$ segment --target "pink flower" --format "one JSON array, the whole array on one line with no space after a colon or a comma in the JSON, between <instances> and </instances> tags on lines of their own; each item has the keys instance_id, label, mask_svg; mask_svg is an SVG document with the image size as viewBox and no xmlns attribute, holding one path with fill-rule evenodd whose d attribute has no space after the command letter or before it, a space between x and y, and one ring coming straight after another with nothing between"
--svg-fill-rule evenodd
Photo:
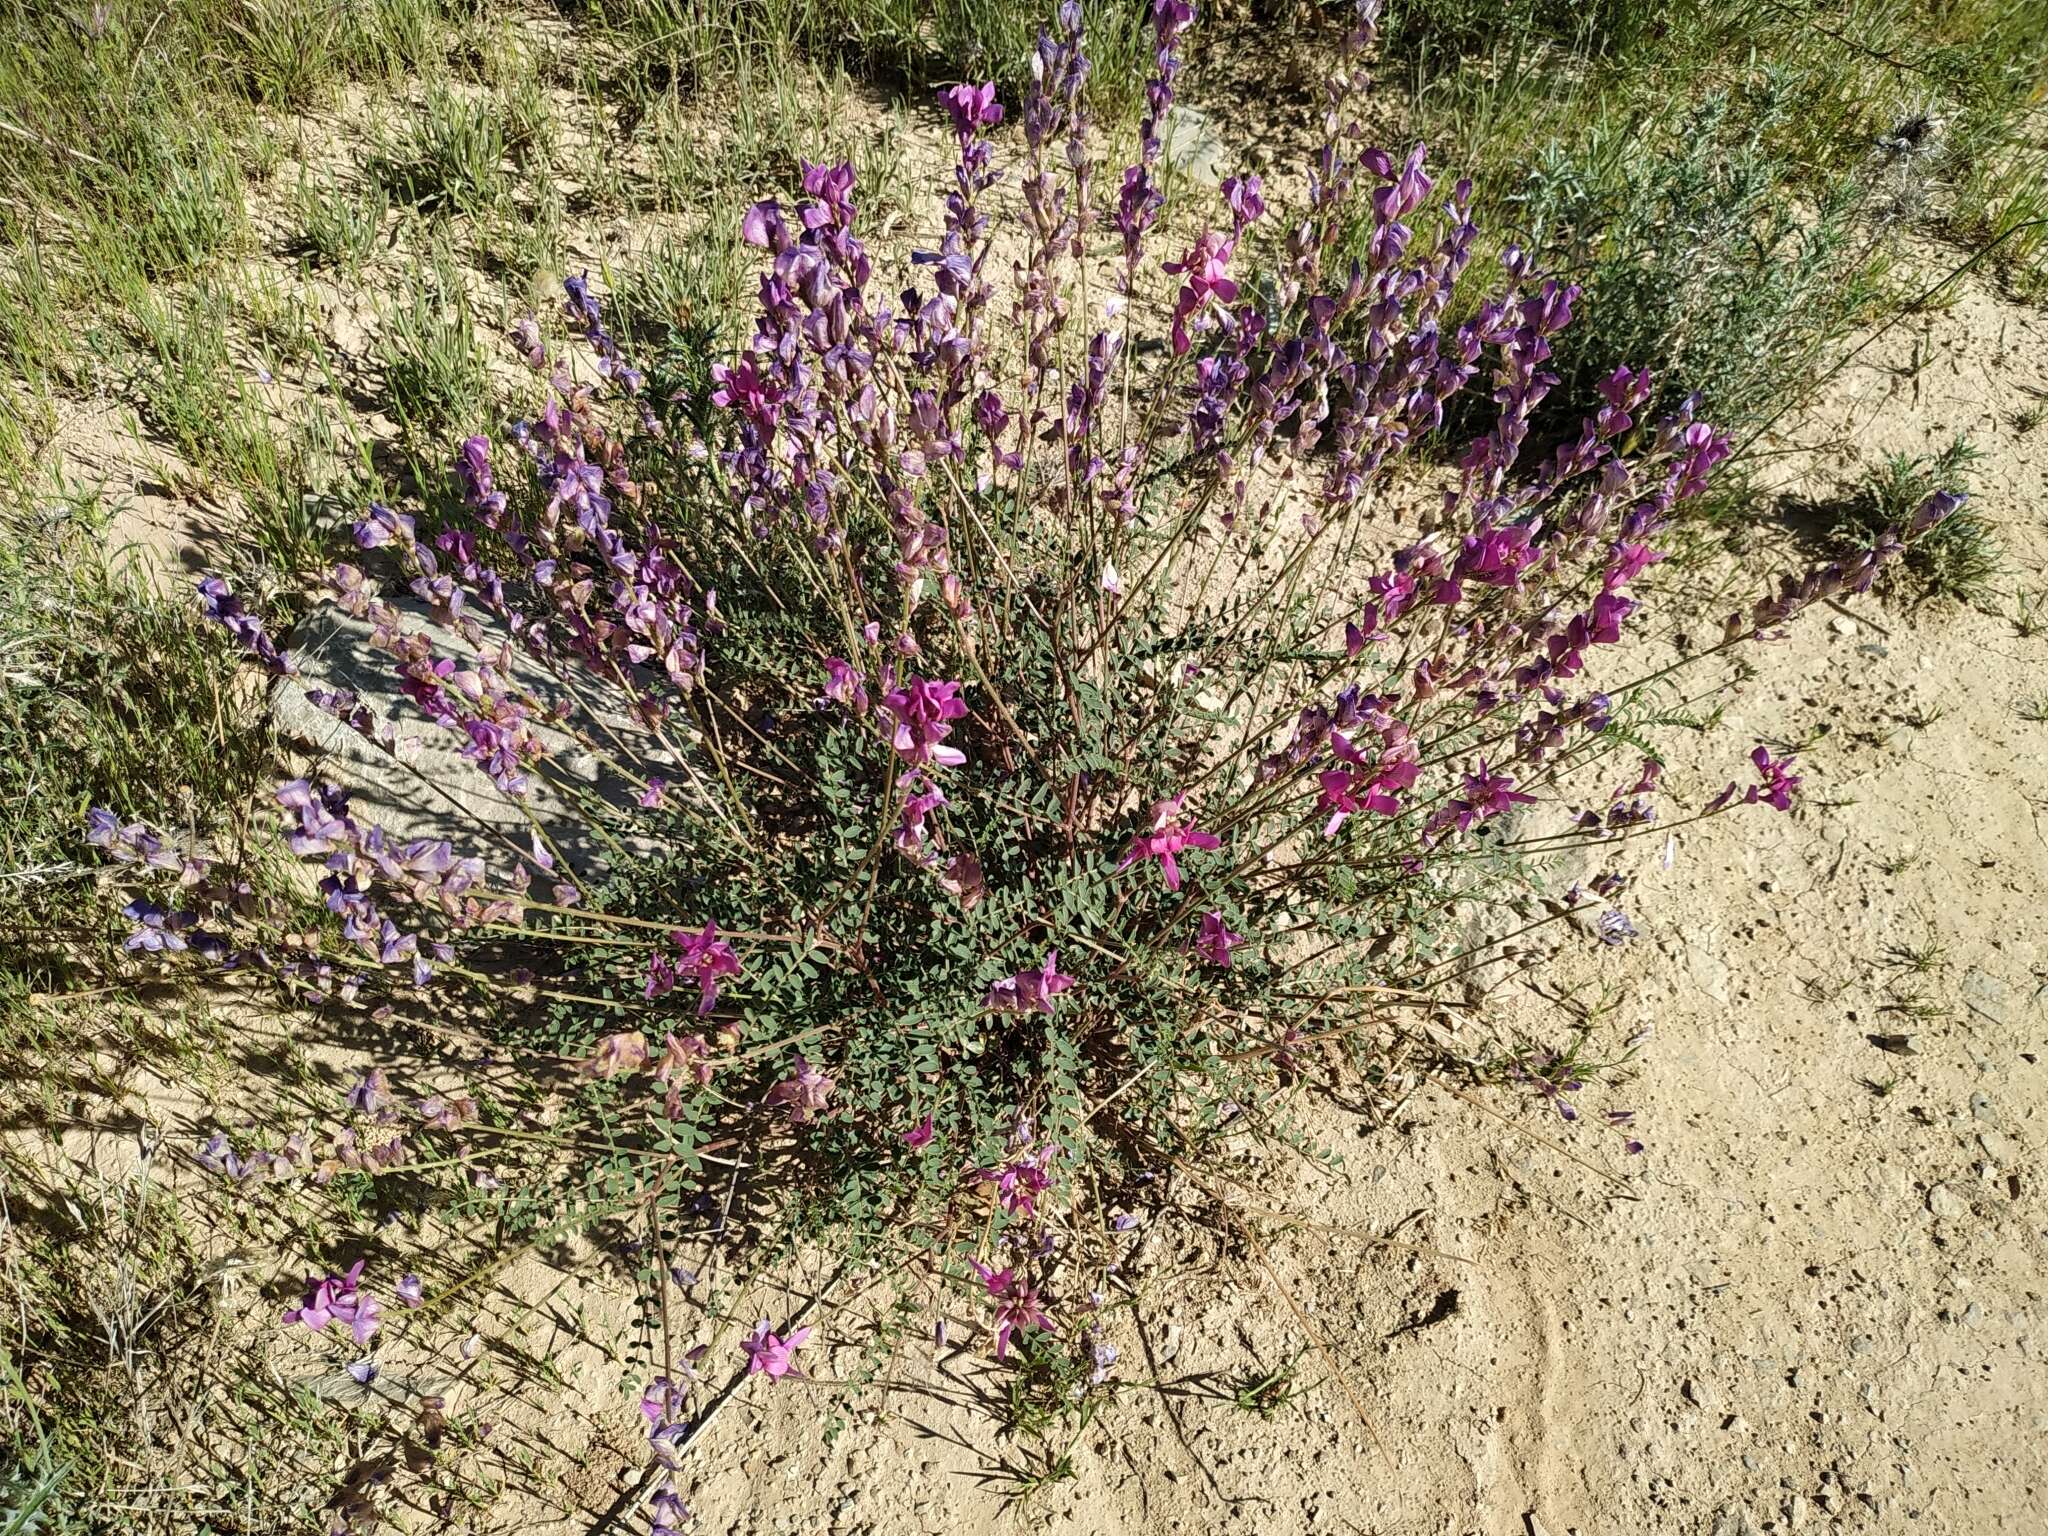
<instances>
[{"instance_id":1,"label":"pink flower","mask_svg":"<svg viewBox=\"0 0 2048 1536\"><path fill-rule=\"evenodd\" d=\"M666 794L667 782L659 776L650 776L644 789L637 798L637 803L641 808L652 809L667 809Z\"/></svg>"},{"instance_id":2,"label":"pink flower","mask_svg":"<svg viewBox=\"0 0 2048 1536\"><path fill-rule=\"evenodd\" d=\"M795 1351L811 1339L813 1331L809 1326L796 1329L785 1339L771 1330L770 1321L763 1318L752 1335L742 1341L742 1348L749 1360L748 1374L766 1374L772 1380L779 1380L787 1375L804 1376L795 1360Z\"/></svg>"},{"instance_id":3,"label":"pink flower","mask_svg":"<svg viewBox=\"0 0 2048 1536\"><path fill-rule=\"evenodd\" d=\"M824 1109L836 1083L799 1053L793 1059L791 1076L770 1088L763 1105L788 1105L791 1123L804 1124Z\"/></svg>"},{"instance_id":4,"label":"pink flower","mask_svg":"<svg viewBox=\"0 0 2048 1536\"><path fill-rule=\"evenodd\" d=\"M1180 815L1186 794L1156 803L1154 807L1150 832L1136 836L1117 868L1118 873L1142 859L1158 858L1169 891L1178 892L1182 883L1176 855L1188 848L1211 850L1221 848L1220 838L1197 829Z\"/></svg>"},{"instance_id":5,"label":"pink flower","mask_svg":"<svg viewBox=\"0 0 2048 1536\"><path fill-rule=\"evenodd\" d=\"M891 744L905 763L916 767L934 763L955 767L966 760L958 750L940 744L950 731L949 722L966 717L967 707L959 696L961 685L957 682L926 680L912 675L883 698L881 707L895 721Z\"/></svg>"},{"instance_id":6,"label":"pink flower","mask_svg":"<svg viewBox=\"0 0 2048 1536\"><path fill-rule=\"evenodd\" d=\"M864 716L870 706L862 672L839 657L827 657L824 662L828 680L823 697L827 701L839 703L856 716Z\"/></svg>"},{"instance_id":7,"label":"pink flower","mask_svg":"<svg viewBox=\"0 0 2048 1536\"><path fill-rule=\"evenodd\" d=\"M1219 910L1204 913L1201 921L1200 934L1195 945L1196 952L1206 963L1221 968L1230 968L1232 949L1244 941L1244 936L1228 929Z\"/></svg>"},{"instance_id":8,"label":"pink flower","mask_svg":"<svg viewBox=\"0 0 2048 1536\"><path fill-rule=\"evenodd\" d=\"M719 981L721 977L738 975L741 969L737 956L729 944L719 939L715 923L707 923L700 934L680 929L671 931L670 939L680 953L674 961L658 953L651 957L644 995L650 1000L669 993L683 978L694 978L700 989L699 1015L707 1013L715 1006L720 994Z\"/></svg>"},{"instance_id":9,"label":"pink flower","mask_svg":"<svg viewBox=\"0 0 2048 1536\"><path fill-rule=\"evenodd\" d=\"M1192 344L1187 322L1211 307L1226 304L1238 297L1238 285L1226 274L1235 241L1212 229L1203 232L1181 261L1162 263L1165 272L1183 275L1172 323L1172 344L1175 355L1185 354Z\"/></svg>"},{"instance_id":10,"label":"pink flower","mask_svg":"<svg viewBox=\"0 0 2048 1536\"><path fill-rule=\"evenodd\" d=\"M1021 1279L1010 1269L996 1270L977 1261L970 1261L971 1266L982 1280L989 1295L997 1300L995 1358L1005 1360L1010 1337L1028 1328L1056 1332L1056 1327L1043 1308L1042 1299L1030 1283Z\"/></svg>"},{"instance_id":11,"label":"pink flower","mask_svg":"<svg viewBox=\"0 0 2048 1536\"><path fill-rule=\"evenodd\" d=\"M1049 1015L1054 1012L1053 998L1072 987L1076 979L1057 971L1057 949L1048 951L1040 967L1023 971L995 983L986 994L983 1007L991 1011L1011 1013L1035 1012Z\"/></svg>"},{"instance_id":12,"label":"pink flower","mask_svg":"<svg viewBox=\"0 0 2048 1536\"><path fill-rule=\"evenodd\" d=\"M918 1150L930 1144L935 1135L934 1118L929 1112L907 1132L902 1133L901 1140L908 1149Z\"/></svg>"}]
</instances>

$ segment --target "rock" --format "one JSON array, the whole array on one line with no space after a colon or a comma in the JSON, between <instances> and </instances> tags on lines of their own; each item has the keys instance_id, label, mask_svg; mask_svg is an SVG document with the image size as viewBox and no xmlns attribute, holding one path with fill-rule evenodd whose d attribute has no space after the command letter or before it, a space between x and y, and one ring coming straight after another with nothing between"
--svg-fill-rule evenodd
<instances>
[{"instance_id":1,"label":"rock","mask_svg":"<svg viewBox=\"0 0 2048 1536\"><path fill-rule=\"evenodd\" d=\"M2008 1166L2015 1162L2014 1145L2009 1138L1997 1130L1987 1129L1978 1134L1977 1141L1985 1156L1995 1165Z\"/></svg>"},{"instance_id":2,"label":"rock","mask_svg":"<svg viewBox=\"0 0 2048 1536\"><path fill-rule=\"evenodd\" d=\"M1860 1334L1853 1337L1848 1344L1851 1354L1861 1356L1869 1353L1874 1347L1874 1341L1869 1334Z\"/></svg>"},{"instance_id":3,"label":"rock","mask_svg":"<svg viewBox=\"0 0 2048 1536\"><path fill-rule=\"evenodd\" d=\"M1787 1526L1795 1531L1803 1527L1808 1511L1807 1503L1803 1496L1794 1494L1785 1507Z\"/></svg>"},{"instance_id":4,"label":"rock","mask_svg":"<svg viewBox=\"0 0 2048 1536\"><path fill-rule=\"evenodd\" d=\"M1162 152L1167 162L1200 184L1211 187L1220 185L1227 172L1227 150L1206 115L1194 108L1177 104L1169 108L1161 136Z\"/></svg>"},{"instance_id":5,"label":"rock","mask_svg":"<svg viewBox=\"0 0 2048 1536\"><path fill-rule=\"evenodd\" d=\"M1843 637L1852 637L1859 632L1860 627L1855 620L1845 615L1838 615L1830 620L1829 627L1832 632Z\"/></svg>"},{"instance_id":6,"label":"rock","mask_svg":"<svg viewBox=\"0 0 2048 1536\"><path fill-rule=\"evenodd\" d=\"M1946 1183L1937 1183L1928 1191L1927 1206L1931 1213L1939 1218L1953 1219L1968 1213L1968 1202Z\"/></svg>"},{"instance_id":7,"label":"rock","mask_svg":"<svg viewBox=\"0 0 2048 1536\"><path fill-rule=\"evenodd\" d=\"M1994 1022L2002 1024L2009 1023L2010 989L2005 981L1977 967L1971 967L1958 987L1966 1004L1973 1011Z\"/></svg>"},{"instance_id":8,"label":"rock","mask_svg":"<svg viewBox=\"0 0 2048 1536\"><path fill-rule=\"evenodd\" d=\"M1703 1410L1711 1410L1716 1402L1712 1387L1707 1383L1688 1378L1682 1385L1682 1393L1687 1400Z\"/></svg>"},{"instance_id":9,"label":"rock","mask_svg":"<svg viewBox=\"0 0 2048 1536\"><path fill-rule=\"evenodd\" d=\"M1739 1504L1722 1509L1712 1530L1712 1536L1763 1536L1761 1529L1746 1507Z\"/></svg>"},{"instance_id":10,"label":"rock","mask_svg":"<svg viewBox=\"0 0 2048 1536\"><path fill-rule=\"evenodd\" d=\"M1988 1096L1980 1091L1972 1094L1969 1102L1973 1118L1981 1122L1995 1124L1997 1117Z\"/></svg>"}]
</instances>

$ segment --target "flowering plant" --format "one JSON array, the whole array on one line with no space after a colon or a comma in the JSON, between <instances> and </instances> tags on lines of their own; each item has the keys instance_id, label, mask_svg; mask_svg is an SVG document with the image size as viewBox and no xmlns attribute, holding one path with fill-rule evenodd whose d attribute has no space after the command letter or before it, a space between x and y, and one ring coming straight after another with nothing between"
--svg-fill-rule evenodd
<instances>
[{"instance_id":1,"label":"flowering plant","mask_svg":"<svg viewBox=\"0 0 2048 1536\"><path fill-rule=\"evenodd\" d=\"M1400 159L1364 144L1350 115L1377 6L1362 2L1335 76L1304 207L1282 214L1252 176L1189 210L1166 261L1162 137L1191 8L1154 4L1156 66L1135 156L1102 192L1083 96L1088 70L1079 7L1068 0L1035 54L1015 212L999 218L993 87L943 93L957 152L940 236L897 289L877 278L850 166L803 166L801 199L752 206L741 228L763 263L753 335L694 392L671 394L632 363L586 280L567 282L567 346L518 326L543 402L502 437L460 444L449 516L370 507L329 589L395 671L398 688L533 828L513 859L392 833L315 775L277 792L288 848L316 873L319 918L253 898L232 867L96 812L91 840L165 888L133 908L137 958L228 964L404 1023L423 997L460 996L529 1074L490 1105L442 1093L400 1112L377 1079L379 1145L214 1161L282 1176L402 1166L428 1137L458 1143L540 1111L565 1146L601 1125L606 1178L576 1186L589 1213L645 1210L659 1251L667 1214L787 1148L777 1206L812 1235L863 1253L916 1247L953 1278L999 1358L1043 1345L1111 1363L1090 1271L1124 1241L1115 1202L1224 1135L1267 1128L1312 1053L1373 1048L1360 1022L1461 974L1451 923L1465 899L1532 876L1535 856L1638 836L1672 793L1640 746L1665 671L1621 668L1668 531L1731 449L1689 406L1645 420L1651 378L1617 366L1595 414L1555 444L1529 437L1576 294L1511 248L1492 296L1459 304L1475 239L1468 184L1439 188L1420 145ZM1955 504L1940 495L1857 560L1808 573L1728 621L1720 650L1765 639L1810 603L1854 590ZM202 597L258 664L394 757L404 743L368 699L314 682L221 582ZM646 1407L659 1465L672 1469L692 1435L690 1372L669 1358ZM814 1330L763 1317L731 1351L742 1369L784 1383ZM1498 409L1440 475L1411 467L1467 392ZM1759 747L1756 789L1728 788L1695 814L1789 807L1799 778ZM516 1230L552 1219L573 1179L556 1167L499 1194ZM316 1282L297 1320L378 1326L350 1273ZM1607 869L1564 910L1603 908L1602 939L1629 937ZM1518 1075L1560 1104L1579 1079L1536 1061ZM1169 279L1162 346L1140 345L1156 273ZM571 854L552 828L566 809L600 854ZM996 295L1002 225L1017 237L1007 300ZM1357 218L1370 224L1356 261L1335 259ZM656 1266L667 1319L675 1266Z\"/></svg>"}]
</instances>

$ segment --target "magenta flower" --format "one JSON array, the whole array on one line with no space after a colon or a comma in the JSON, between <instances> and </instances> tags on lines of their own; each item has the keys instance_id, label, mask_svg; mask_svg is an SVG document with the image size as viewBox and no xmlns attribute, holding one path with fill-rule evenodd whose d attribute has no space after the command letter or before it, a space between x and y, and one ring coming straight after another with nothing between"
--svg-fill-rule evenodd
<instances>
[{"instance_id":1,"label":"magenta flower","mask_svg":"<svg viewBox=\"0 0 2048 1536\"><path fill-rule=\"evenodd\" d=\"M1187 849L1215 850L1221 847L1221 840L1212 834L1195 829L1191 821L1181 818L1185 794L1156 803L1153 810L1151 831L1137 836L1116 868L1118 873L1143 859L1158 858L1168 891L1178 892L1182 882L1176 855Z\"/></svg>"},{"instance_id":2,"label":"magenta flower","mask_svg":"<svg viewBox=\"0 0 2048 1536\"><path fill-rule=\"evenodd\" d=\"M1536 797L1513 790L1515 781L1510 775L1490 773L1486 762L1480 761L1477 772L1465 776L1462 795L1453 799L1430 819L1425 835L1433 837L1452 826L1463 833L1474 825L1504 813L1517 804L1534 803Z\"/></svg>"},{"instance_id":3,"label":"magenta flower","mask_svg":"<svg viewBox=\"0 0 2048 1536\"><path fill-rule=\"evenodd\" d=\"M951 117L956 136L967 138L1000 123L1004 114L1003 108L995 99L995 86L992 81L977 85L960 84L941 91L938 96Z\"/></svg>"},{"instance_id":4,"label":"magenta flower","mask_svg":"<svg viewBox=\"0 0 2048 1536\"><path fill-rule=\"evenodd\" d=\"M1802 782L1802 778L1788 772L1794 761L1794 754L1774 760L1765 746L1759 745L1750 755L1762 782L1749 788L1745 796L1746 803L1765 803L1780 811L1789 811L1792 796Z\"/></svg>"},{"instance_id":5,"label":"magenta flower","mask_svg":"<svg viewBox=\"0 0 2048 1536\"><path fill-rule=\"evenodd\" d=\"M1075 978L1057 971L1057 949L1048 951L1040 967L1020 972L995 983L985 995L983 1007L990 1011L1012 1013L1035 1012L1049 1015L1054 1012L1053 998L1074 986Z\"/></svg>"},{"instance_id":6,"label":"magenta flower","mask_svg":"<svg viewBox=\"0 0 2048 1536\"><path fill-rule=\"evenodd\" d=\"M996 1270L977 1261L970 1261L971 1266L982 1280L989 1295L997 1301L995 1358L999 1361L1005 1360L1010 1339L1027 1328L1056 1333L1056 1326L1044 1310L1042 1299L1030 1283L1020 1278L1010 1269Z\"/></svg>"},{"instance_id":7,"label":"magenta flower","mask_svg":"<svg viewBox=\"0 0 2048 1536\"><path fill-rule=\"evenodd\" d=\"M664 995L685 979L696 979L700 989L699 1015L707 1013L715 1006L720 994L719 978L740 975L740 963L730 944L719 939L715 923L708 922L699 934L679 929L671 931L670 939L680 953L673 961L658 953L651 957L644 995L650 1000Z\"/></svg>"},{"instance_id":8,"label":"magenta flower","mask_svg":"<svg viewBox=\"0 0 2048 1536\"><path fill-rule=\"evenodd\" d=\"M800 1377L804 1374L795 1361L795 1352L811 1338L813 1331L809 1326L796 1329L786 1338L773 1333L769 1320L763 1318L754 1332L741 1343L748 1358L748 1374L766 1374L772 1380L779 1380L788 1374Z\"/></svg>"},{"instance_id":9,"label":"magenta flower","mask_svg":"<svg viewBox=\"0 0 2048 1536\"><path fill-rule=\"evenodd\" d=\"M1195 945L1196 952L1205 963L1221 968L1229 968L1231 964L1231 951L1244 941L1244 935L1229 930L1220 912L1213 910L1204 914L1201 920L1200 933Z\"/></svg>"},{"instance_id":10,"label":"magenta flower","mask_svg":"<svg viewBox=\"0 0 2048 1536\"><path fill-rule=\"evenodd\" d=\"M918 1150L930 1144L935 1135L934 1118L928 1113L907 1132L902 1133L901 1139L906 1147L911 1150Z\"/></svg>"},{"instance_id":11,"label":"magenta flower","mask_svg":"<svg viewBox=\"0 0 2048 1536\"><path fill-rule=\"evenodd\" d=\"M967 707L959 696L961 685L957 682L927 680L912 675L883 698L881 707L894 721L892 746L906 764L919 767L934 763L955 767L965 761L964 753L940 744L950 731L949 722L966 717Z\"/></svg>"},{"instance_id":12,"label":"magenta flower","mask_svg":"<svg viewBox=\"0 0 2048 1536\"><path fill-rule=\"evenodd\" d=\"M799 1052L793 1059L791 1076L770 1088L763 1105L788 1105L791 1123L803 1124L823 1111L836 1084Z\"/></svg>"}]
</instances>

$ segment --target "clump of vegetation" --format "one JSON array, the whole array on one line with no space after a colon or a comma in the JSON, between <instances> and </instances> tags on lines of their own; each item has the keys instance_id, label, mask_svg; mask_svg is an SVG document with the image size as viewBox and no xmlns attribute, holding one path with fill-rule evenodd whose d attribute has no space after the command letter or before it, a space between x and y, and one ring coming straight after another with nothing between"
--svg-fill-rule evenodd
<instances>
[{"instance_id":1,"label":"clump of vegetation","mask_svg":"<svg viewBox=\"0 0 2048 1536\"><path fill-rule=\"evenodd\" d=\"M756 201L739 222L760 271L751 331L732 353L664 358L678 382L651 385L586 276L566 280L566 341L529 316L511 332L543 408L505 430L463 437L446 497L367 507L326 587L412 701L524 830L474 845L399 832L337 783L290 778L273 811L318 900L247 878L243 850L124 806L93 805L83 834L129 881L119 941L139 975L226 967L368 1027L458 1029L492 1067L454 1086L409 1081L376 1055L312 1128L224 1122L191 1155L246 1200L328 1184L356 1201L305 1254L306 1287L284 1318L372 1379L393 1338L425 1335L464 1276L370 1249L376 1209L398 1201L505 1246L606 1224L633 1230L659 1346L643 1394L655 1529L681 1522L674 1472L713 1409L699 1378L800 1375L832 1317L757 1317L698 1290L672 1254L687 1213L742 1199L771 1253L803 1243L894 1275L1016 1371L1013 1418L1040 1431L1115 1389L1110 1286L1150 1179L1171 1168L1199 1180L1230 1138L1287 1136L1286 1084L1314 1058L1373 1068L1408 1007L1467 974L1459 913L1542 890L1541 861L1752 807L1791 811L1800 781L1789 758L1742 742L1744 784L1668 787L1646 741L1672 667L1632 676L1614 663L1677 521L1731 452L1727 437L1626 365L1596 381L1598 405L1551 451L1531 439L1584 291L1517 251L1478 269L1473 189L1364 142L1353 120L1378 7L1361 3L1331 86L1326 167L1269 268L1246 255L1271 215L1258 177L1230 178L1163 252L1163 125L1177 91L1190 9L1160 0L1136 150L1112 175L1089 130L1084 14L1071 0L1039 40L1022 110L1021 208L997 215L994 83L945 90L955 149L941 233L897 276L877 272L854 164L803 164L800 199ZM432 781L381 709L317 678L229 583L209 577L200 599L264 677ZM1852 591L1955 516L1959 498L1934 490L1858 551L1729 616L1718 656ZM1400 463L1475 394L1492 399L1430 531L1400 543L1375 516ZM432 333L392 332L393 405L419 433L478 427ZM1514 1050L1492 1078L1572 1121L1597 1071L1587 1040ZM1619 872L1609 868L1555 900L1614 947L1633 939ZM1277 1411L1289 1390L1279 1377L1245 1388L1252 1411ZM1170 279L1164 335L1143 326L1156 273ZM997 245L1019 251L1015 290L997 296ZM1108 274L1083 266L1091 235L1119 252ZM1626 1110L1596 1121L1636 1152Z\"/></svg>"},{"instance_id":2,"label":"clump of vegetation","mask_svg":"<svg viewBox=\"0 0 2048 1536\"><path fill-rule=\"evenodd\" d=\"M0 851L0 946L11 972L34 976L43 990L65 969L71 952L100 928L88 899L94 870L78 856L74 821L84 808L104 803L132 816L148 813L193 833L235 821L254 786L276 761L268 730L250 721L234 678L221 670L222 639L182 595L161 594L101 548L111 508L88 493L51 494L46 488L31 504L6 511L0 527Z\"/></svg>"},{"instance_id":3,"label":"clump of vegetation","mask_svg":"<svg viewBox=\"0 0 2048 1536\"><path fill-rule=\"evenodd\" d=\"M1585 287L1583 326L1561 345L1553 430L1564 431L1616 356L1651 366L1673 399L1695 390L1716 418L1741 429L1799 397L1829 346L1891 305L1892 234L1913 227L1950 236L1976 261L1988 254L2019 281L2035 281L2043 237L2035 100L2048 70L2039 5L1961 4L1934 15L1898 0L1860 6L1805 0L1759 9L1698 4L1473 6L1465 0L1409 0L1392 8L1388 51L1409 74L1411 122L1474 170L1482 219Z\"/></svg>"},{"instance_id":4,"label":"clump of vegetation","mask_svg":"<svg viewBox=\"0 0 2048 1536\"><path fill-rule=\"evenodd\" d=\"M1994 525L1975 511L1965 507L1913 545L1891 578L1892 584L1923 598L1938 598L1988 609L1996 595L1996 584L2007 568ZM1979 451L1961 435L1935 454L1894 453L1873 468L1855 493L1831 509L1831 532L1845 546L1869 540L1938 488L1967 486Z\"/></svg>"}]
</instances>

